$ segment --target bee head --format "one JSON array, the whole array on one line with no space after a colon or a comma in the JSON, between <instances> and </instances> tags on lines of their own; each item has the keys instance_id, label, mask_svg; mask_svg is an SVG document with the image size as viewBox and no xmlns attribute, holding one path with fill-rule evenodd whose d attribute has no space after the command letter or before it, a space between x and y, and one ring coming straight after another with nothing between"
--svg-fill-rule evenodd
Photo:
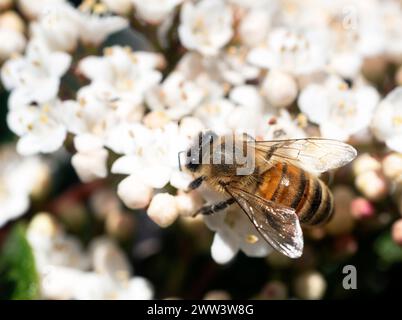
<instances>
[{"instance_id":1,"label":"bee head","mask_svg":"<svg viewBox=\"0 0 402 320\"><path fill-rule=\"evenodd\" d=\"M218 137L216 133L212 131L207 131L205 132L200 132L197 138L191 147L187 150L186 155L186 161L185 166L188 170L192 172L196 172L201 166L203 157L206 151L211 151L212 144Z\"/></svg>"}]
</instances>

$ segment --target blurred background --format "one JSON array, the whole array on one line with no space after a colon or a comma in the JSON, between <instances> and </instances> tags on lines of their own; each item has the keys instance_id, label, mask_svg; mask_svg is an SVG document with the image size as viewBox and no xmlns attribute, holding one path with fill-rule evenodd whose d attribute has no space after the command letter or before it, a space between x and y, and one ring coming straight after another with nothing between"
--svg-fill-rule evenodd
<instances>
[{"instance_id":1,"label":"blurred background","mask_svg":"<svg viewBox=\"0 0 402 320\"><path fill-rule=\"evenodd\" d=\"M0 299L355 299L394 296L402 281L402 46L402 5L400 1L341 1L334 5L327 1L212 0L92 1L54 1L0 0L0 58L1 64L0 109ZM209 198L203 192L187 195L182 193L189 178L178 172L177 155L202 128L219 130L253 130L256 136L267 139L320 135L345 141L356 147L360 155L349 165L323 176L334 195L336 208L334 218L323 227L304 230L305 248L302 258L293 260L264 247L256 254L235 231L226 231L226 222L204 221L202 217L190 218L191 212ZM344 266L353 265L357 273L357 289L344 289Z\"/></svg>"}]
</instances>

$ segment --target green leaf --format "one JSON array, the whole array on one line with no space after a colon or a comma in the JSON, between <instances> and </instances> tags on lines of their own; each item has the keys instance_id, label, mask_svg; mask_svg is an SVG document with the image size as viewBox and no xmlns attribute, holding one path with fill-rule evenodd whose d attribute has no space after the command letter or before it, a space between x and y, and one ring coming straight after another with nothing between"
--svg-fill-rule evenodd
<instances>
[{"instance_id":1,"label":"green leaf","mask_svg":"<svg viewBox=\"0 0 402 320\"><path fill-rule=\"evenodd\" d=\"M381 260L385 265L387 267L391 265L402 261L402 248L395 243L392 239L390 232L386 232L378 237L374 244L374 249Z\"/></svg>"},{"instance_id":2,"label":"green leaf","mask_svg":"<svg viewBox=\"0 0 402 320\"><path fill-rule=\"evenodd\" d=\"M30 246L25 235L25 226L22 224L16 224L10 232L5 242L0 255L0 275L3 287L9 288L7 296L2 298L18 300L28 300L37 299L39 296L39 278L36 270L34 257Z\"/></svg>"}]
</instances>

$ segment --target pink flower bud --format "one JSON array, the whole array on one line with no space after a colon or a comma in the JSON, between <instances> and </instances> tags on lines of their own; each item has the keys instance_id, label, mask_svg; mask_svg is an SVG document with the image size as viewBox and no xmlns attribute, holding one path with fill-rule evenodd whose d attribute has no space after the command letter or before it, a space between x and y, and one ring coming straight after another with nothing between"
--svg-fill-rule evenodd
<instances>
[{"instance_id":1,"label":"pink flower bud","mask_svg":"<svg viewBox=\"0 0 402 320\"><path fill-rule=\"evenodd\" d=\"M394 223L392 227L392 237L395 243L399 245L400 246L402 246L402 219L400 219L395 222Z\"/></svg>"},{"instance_id":2,"label":"pink flower bud","mask_svg":"<svg viewBox=\"0 0 402 320\"><path fill-rule=\"evenodd\" d=\"M359 198L354 199L351 204L351 210L352 216L353 216L357 219L363 219L371 217L374 215L375 211L374 207L371 202L366 199L362 197L357 197Z\"/></svg>"}]
</instances>

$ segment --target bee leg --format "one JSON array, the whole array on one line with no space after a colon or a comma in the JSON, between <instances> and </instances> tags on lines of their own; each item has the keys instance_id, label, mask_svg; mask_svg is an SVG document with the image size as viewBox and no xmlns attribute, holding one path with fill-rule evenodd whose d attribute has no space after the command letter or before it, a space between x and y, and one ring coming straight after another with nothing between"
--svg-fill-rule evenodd
<instances>
[{"instance_id":1,"label":"bee leg","mask_svg":"<svg viewBox=\"0 0 402 320\"><path fill-rule=\"evenodd\" d=\"M201 186L202 182L206 179L204 178L206 177L203 176L199 177L192 181L189 185L186 192L189 192L196 189Z\"/></svg>"},{"instance_id":2,"label":"bee leg","mask_svg":"<svg viewBox=\"0 0 402 320\"><path fill-rule=\"evenodd\" d=\"M225 209L234 203L236 201L232 198L229 198L229 199L217 203L212 205L205 206L196 211L193 215L193 217L197 216L199 214L206 215L210 215Z\"/></svg>"}]
</instances>

